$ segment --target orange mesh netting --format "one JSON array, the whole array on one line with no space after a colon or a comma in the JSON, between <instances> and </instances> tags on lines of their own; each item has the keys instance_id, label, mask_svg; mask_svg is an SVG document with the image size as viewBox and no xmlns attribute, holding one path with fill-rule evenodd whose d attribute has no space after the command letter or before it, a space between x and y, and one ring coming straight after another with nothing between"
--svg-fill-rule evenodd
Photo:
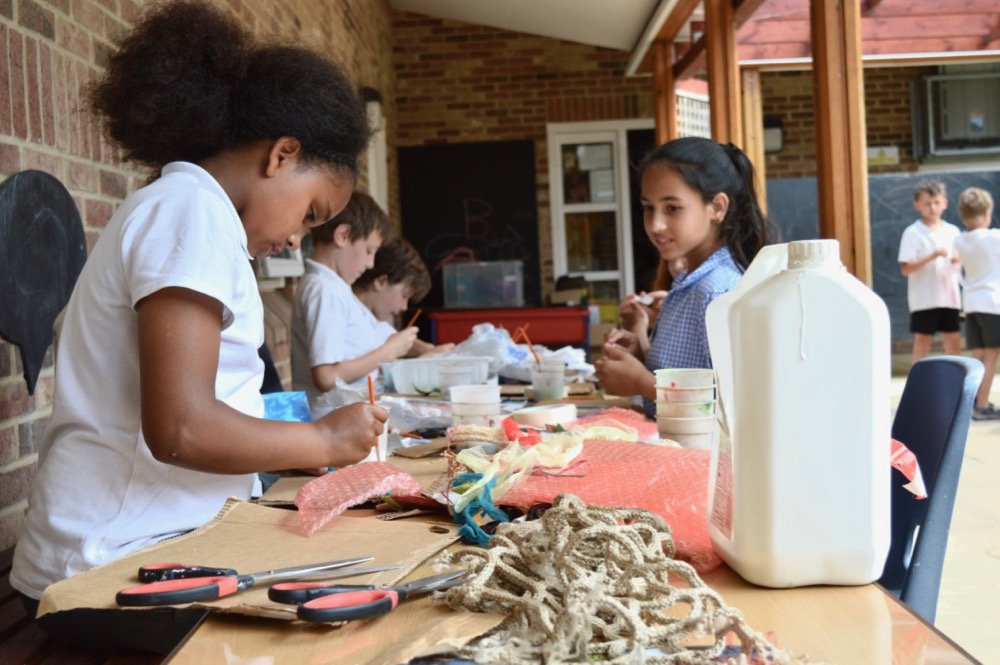
<instances>
[{"instance_id":1,"label":"orange mesh netting","mask_svg":"<svg viewBox=\"0 0 1000 665\"><path fill-rule=\"evenodd\" d=\"M671 528L679 559L687 561L699 572L707 572L720 564L721 560L712 547L707 526L707 499L710 458L710 451L651 445L621 441L587 440L582 452L566 471L566 475L531 475L497 500L497 504L513 506L526 511L532 504L552 502L558 494L572 494L589 504L601 506L644 509L664 518Z\"/></svg>"}]
</instances>

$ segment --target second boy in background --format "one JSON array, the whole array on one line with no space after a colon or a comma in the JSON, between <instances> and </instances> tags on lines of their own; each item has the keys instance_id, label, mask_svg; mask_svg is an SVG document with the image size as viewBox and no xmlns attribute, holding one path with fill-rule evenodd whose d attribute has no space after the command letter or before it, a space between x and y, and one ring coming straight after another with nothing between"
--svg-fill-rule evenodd
<instances>
[{"instance_id":1,"label":"second boy in background","mask_svg":"<svg viewBox=\"0 0 1000 665\"><path fill-rule=\"evenodd\" d=\"M373 266L375 254L391 229L387 216L369 195L355 191L344 210L329 222L312 229L313 254L305 263L305 272L298 286L291 327L292 343L292 373L293 389L307 392L313 419L330 409L318 403L318 398L341 383L365 386L364 380L383 363L406 355L416 339L417 328L410 328L395 333L377 343L371 315L353 293L351 286L364 272Z\"/></svg>"},{"instance_id":2,"label":"second boy in background","mask_svg":"<svg viewBox=\"0 0 1000 665\"><path fill-rule=\"evenodd\" d=\"M961 232L958 227L943 220L942 215L948 204L945 185L940 181L928 179L918 183L914 191L914 206L921 217L905 229L901 238L898 259L902 274L908 278L908 302L910 313L910 329L914 336L912 361L917 362L929 354L935 333L941 332L945 354L959 355L961 347L960 321L959 260L954 251L955 240Z\"/></svg>"},{"instance_id":3,"label":"second boy in background","mask_svg":"<svg viewBox=\"0 0 1000 665\"><path fill-rule=\"evenodd\" d=\"M353 291L375 319L376 343L382 344L397 331L392 320L407 310L408 306L423 299L431 288L431 279L425 264L416 249L404 239L397 237L381 246L376 254L373 267L365 272L353 285ZM456 346L452 343L436 346L423 340L416 339L405 357L435 356L450 352Z\"/></svg>"},{"instance_id":4,"label":"second boy in background","mask_svg":"<svg viewBox=\"0 0 1000 665\"><path fill-rule=\"evenodd\" d=\"M994 201L986 190L972 187L963 191L959 199L959 214L967 230L956 239L955 244L964 271L963 288L963 306L966 322L966 343L973 357L984 363L985 371L976 398L972 416L974 420L1000 420L1000 413L989 399L1000 347L1000 229L990 228Z\"/></svg>"}]
</instances>

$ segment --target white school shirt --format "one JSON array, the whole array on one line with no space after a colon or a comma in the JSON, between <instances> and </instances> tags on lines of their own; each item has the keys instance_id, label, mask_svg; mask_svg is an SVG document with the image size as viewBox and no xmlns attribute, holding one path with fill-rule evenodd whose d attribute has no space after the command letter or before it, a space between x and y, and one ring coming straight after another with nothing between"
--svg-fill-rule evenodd
<instances>
[{"instance_id":1,"label":"white school shirt","mask_svg":"<svg viewBox=\"0 0 1000 665\"><path fill-rule=\"evenodd\" d=\"M230 495L249 500L256 474L227 475L201 472L155 461L141 432L139 356L136 304L143 298L166 287L181 287L208 295L224 305L216 396L237 410L259 417L264 413L260 391L264 369L256 351L263 341L263 310L241 220L224 191L211 175L194 164L177 162L164 167L160 178L128 197L115 212L83 268L65 312L56 353L54 408L39 451L39 468L30 496L24 529L17 544L10 580L15 588L37 600L49 584L116 559L155 542L195 529L215 517Z\"/></svg>"},{"instance_id":2,"label":"white school shirt","mask_svg":"<svg viewBox=\"0 0 1000 665\"><path fill-rule=\"evenodd\" d=\"M981 228L964 232L955 240L955 246L960 256L964 273L963 284L963 308L965 312L1000 314L1000 229L992 228Z\"/></svg>"},{"instance_id":3,"label":"white school shirt","mask_svg":"<svg viewBox=\"0 0 1000 665\"><path fill-rule=\"evenodd\" d=\"M304 273L297 288L291 327L292 347L292 372L293 390L306 391L314 418L326 412L328 408L317 408L317 400L323 393L316 388L312 378L312 368L324 364L332 364L360 357L381 345L383 341L375 333L377 321L372 313L356 296L349 285L332 268L311 259L306 259ZM367 379L363 377L351 384L352 388L367 390ZM373 377L377 374L377 370L372 372Z\"/></svg>"},{"instance_id":4,"label":"white school shirt","mask_svg":"<svg viewBox=\"0 0 1000 665\"><path fill-rule=\"evenodd\" d=\"M919 219L905 229L901 238L898 256L899 263L907 263L929 256L938 246L948 250L949 255L945 257L938 257L908 277L908 305L911 312L937 308L961 309L959 287L960 267L952 263L950 257L953 251L955 239L960 235L961 231L958 227L942 220L940 226L933 231Z\"/></svg>"}]
</instances>

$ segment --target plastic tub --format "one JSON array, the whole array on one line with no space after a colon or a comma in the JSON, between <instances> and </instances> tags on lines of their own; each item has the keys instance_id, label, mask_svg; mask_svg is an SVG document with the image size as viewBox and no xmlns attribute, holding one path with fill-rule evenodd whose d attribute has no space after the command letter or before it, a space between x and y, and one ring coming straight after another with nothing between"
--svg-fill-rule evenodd
<instances>
[{"instance_id":1,"label":"plastic tub","mask_svg":"<svg viewBox=\"0 0 1000 665\"><path fill-rule=\"evenodd\" d=\"M698 388L715 387L715 375L713 369L691 368L662 368L654 371L657 386L667 386L675 388Z\"/></svg>"},{"instance_id":2,"label":"plastic tub","mask_svg":"<svg viewBox=\"0 0 1000 665\"><path fill-rule=\"evenodd\" d=\"M391 383L398 394L413 394L428 395L442 390L439 369L456 365L467 366L471 365L473 369L472 379L466 383L475 384L486 383L489 378L489 365L491 358L487 356L464 357L417 358L397 360L388 364L388 372L383 365L383 372L387 377L386 383Z\"/></svg>"},{"instance_id":3,"label":"plastic tub","mask_svg":"<svg viewBox=\"0 0 1000 665\"><path fill-rule=\"evenodd\" d=\"M657 402L680 402L685 403L714 401L716 397L716 392L714 387L694 387L686 388L656 385L656 398Z\"/></svg>"},{"instance_id":4,"label":"plastic tub","mask_svg":"<svg viewBox=\"0 0 1000 665\"><path fill-rule=\"evenodd\" d=\"M716 404L715 400L707 400L709 401L695 402L661 401L656 402L656 416L690 418L696 418L710 416L714 416L716 412Z\"/></svg>"},{"instance_id":5,"label":"plastic tub","mask_svg":"<svg viewBox=\"0 0 1000 665\"><path fill-rule=\"evenodd\" d=\"M669 438L668 434L687 434L713 432L717 426L717 421L715 416L702 417L677 417L661 416L657 415L657 422L658 430L661 436Z\"/></svg>"},{"instance_id":6,"label":"plastic tub","mask_svg":"<svg viewBox=\"0 0 1000 665\"><path fill-rule=\"evenodd\" d=\"M453 425L471 425L492 427L498 425L501 418L500 386L484 385L458 385L450 387Z\"/></svg>"}]
</instances>

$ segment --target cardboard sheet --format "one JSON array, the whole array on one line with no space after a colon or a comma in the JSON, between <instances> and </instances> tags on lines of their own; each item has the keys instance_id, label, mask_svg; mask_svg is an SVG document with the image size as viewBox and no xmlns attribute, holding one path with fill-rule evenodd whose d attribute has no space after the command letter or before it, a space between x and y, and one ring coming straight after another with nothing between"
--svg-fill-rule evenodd
<instances>
[{"instance_id":1,"label":"cardboard sheet","mask_svg":"<svg viewBox=\"0 0 1000 665\"><path fill-rule=\"evenodd\" d=\"M160 543L101 567L91 570L50 586L41 599L39 615L76 609L112 609L127 612L144 610L118 607L114 596L120 589L138 585L137 573L139 566L160 562L169 562L233 568L244 574L296 565L373 555L374 560L360 566L403 564L402 568L358 577L340 578L336 582L386 584L398 582L426 560L458 540L457 527L447 522L418 520L383 521L375 519L371 511L347 511L310 537L303 536L295 511L266 507L231 499L212 522L189 534ZM295 620L295 607L269 601L266 583L215 601L180 606L202 606L214 611Z\"/></svg>"}]
</instances>

